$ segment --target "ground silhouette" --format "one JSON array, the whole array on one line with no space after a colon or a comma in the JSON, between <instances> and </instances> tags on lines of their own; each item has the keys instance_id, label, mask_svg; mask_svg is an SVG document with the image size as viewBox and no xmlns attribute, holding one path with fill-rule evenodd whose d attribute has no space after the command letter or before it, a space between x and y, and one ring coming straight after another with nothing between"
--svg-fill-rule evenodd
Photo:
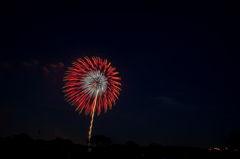
<instances>
[{"instance_id":1,"label":"ground silhouette","mask_svg":"<svg viewBox=\"0 0 240 159\"><path fill-rule=\"evenodd\" d=\"M25 134L16 135L10 136L4 138L0 137L0 158L3 159L24 158L25 159L51 159L55 158L60 159L74 159L78 158L89 159L121 159L123 158L128 159L132 158L145 159L198 159L206 158L204 159L222 158L235 159L240 158L240 151L235 150L224 150L220 151L214 150L204 149L196 147L185 147L167 146L163 146L157 143L151 143L147 146L141 146L133 141L129 141L124 144L113 144L111 139L103 135L93 135L90 146L78 144L74 144L70 139L64 139L58 138L48 141L42 139L34 140L29 135Z\"/></svg>"}]
</instances>

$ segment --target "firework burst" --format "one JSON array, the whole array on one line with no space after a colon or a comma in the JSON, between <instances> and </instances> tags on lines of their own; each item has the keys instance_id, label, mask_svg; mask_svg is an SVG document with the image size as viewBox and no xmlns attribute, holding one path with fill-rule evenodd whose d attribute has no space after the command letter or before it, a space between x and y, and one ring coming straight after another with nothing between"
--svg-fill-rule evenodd
<instances>
[{"instance_id":1,"label":"firework burst","mask_svg":"<svg viewBox=\"0 0 240 159\"><path fill-rule=\"evenodd\" d=\"M89 144L90 140L93 120L95 110L97 110L97 114L99 115L102 107L106 112L108 108L112 109L112 103L116 104L114 103L118 97L120 89L121 90L119 86L122 85L118 82L121 78L115 76L119 72L115 72L115 68L111 67L111 63L108 63L107 60L103 60L98 57L92 57L92 59L86 57L83 59L80 58L76 61L72 63L72 67L69 67L63 80L66 81L63 92L65 93L65 98L69 104L77 107L74 109L80 113L85 109L85 115L91 114L92 117L90 126L89 135Z\"/></svg>"}]
</instances>

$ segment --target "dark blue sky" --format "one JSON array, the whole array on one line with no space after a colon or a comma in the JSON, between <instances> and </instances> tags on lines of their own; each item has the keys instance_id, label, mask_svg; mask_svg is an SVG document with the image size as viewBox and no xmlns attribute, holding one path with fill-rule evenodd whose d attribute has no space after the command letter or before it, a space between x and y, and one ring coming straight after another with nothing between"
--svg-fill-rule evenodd
<instances>
[{"instance_id":1,"label":"dark blue sky","mask_svg":"<svg viewBox=\"0 0 240 159\"><path fill-rule=\"evenodd\" d=\"M108 59L117 70L121 78L122 90L118 100L112 110L95 117L93 125L93 134L101 134L111 137L114 142L121 143L131 140L143 145L155 142L164 145L212 147L224 147L230 132L239 130L239 80L239 17L238 2L224 4L219 3L173 4L148 4L126 5L120 4L109 7L103 5L71 4L9 4L3 7L1 15L3 27L1 31L1 53L0 57L1 69L0 136L7 136L20 133L27 133L36 139L39 130L41 130L40 138L49 140L53 128L53 138L59 137L72 139L75 143L85 143L91 117L79 114L64 101L62 90L64 73L74 60L87 56L98 56L104 59Z\"/></svg>"}]
</instances>

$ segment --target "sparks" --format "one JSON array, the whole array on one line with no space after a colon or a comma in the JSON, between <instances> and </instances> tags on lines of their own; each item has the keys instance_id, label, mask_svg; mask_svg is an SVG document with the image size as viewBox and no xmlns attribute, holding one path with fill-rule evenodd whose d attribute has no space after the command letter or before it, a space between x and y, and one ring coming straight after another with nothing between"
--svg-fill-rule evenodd
<instances>
[{"instance_id":1,"label":"sparks","mask_svg":"<svg viewBox=\"0 0 240 159\"><path fill-rule=\"evenodd\" d=\"M92 59L86 57L83 59L80 58L76 61L72 63L72 67L69 67L64 78L65 84L63 88L63 92L65 93L65 99L71 105L76 107L75 111L78 111L80 114L85 108L85 115L90 114L92 118L91 121L89 133L89 144L91 135L93 119L95 110L97 110L97 114L99 115L102 107L106 112L109 106L111 110L113 102L115 104L116 99L118 98L119 92L121 90L119 86L122 85L117 81L121 78L115 76L119 72L115 72L115 68L111 67L111 63L108 63L107 60L103 60L98 57L92 57Z\"/></svg>"}]
</instances>

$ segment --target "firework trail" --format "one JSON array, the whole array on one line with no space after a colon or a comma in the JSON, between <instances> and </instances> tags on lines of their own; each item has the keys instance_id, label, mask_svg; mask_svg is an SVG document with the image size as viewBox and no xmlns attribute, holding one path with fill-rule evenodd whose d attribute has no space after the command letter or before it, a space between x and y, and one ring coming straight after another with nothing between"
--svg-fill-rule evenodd
<instances>
[{"instance_id":1,"label":"firework trail","mask_svg":"<svg viewBox=\"0 0 240 159\"><path fill-rule=\"evenodd\" d=\"M106 113L108 106L111 110L113 102L115 105L115 101L118 97L120 89L121 90L119 86L122 85L117 81L121 78L115 76L119 72L115 72L115 68L111 67L107 60L103 60L98 57L92 57L92 59L86 57L83 59L79 58L77 61L72 63L72 67L69 67L63 80L66 81L63 92L65 93L65 98L70 105L76 106L75 110L81 113L85 108L85 115L91 114L91 121L89 129L88 138L90 145L90 140L91 136L93 121L95 111L96 109L99 116L102 106Z\"/></svg>"},{"instance_id":2,"label":"firework trail","mask_svg":"<svg viewBox=\"0 0 240 159\"><path fill-rule=\"evenodd\" d=\"M97 93L94 100L94 104L93 111L91 119L90 128L89 126L89 131L88 136L89 134L88 138L88 142L89 140L88 145L90 145L90 141L92 129L93 121L95 109L97 99L98 91Z\"/></svg>"}]
</instances>

